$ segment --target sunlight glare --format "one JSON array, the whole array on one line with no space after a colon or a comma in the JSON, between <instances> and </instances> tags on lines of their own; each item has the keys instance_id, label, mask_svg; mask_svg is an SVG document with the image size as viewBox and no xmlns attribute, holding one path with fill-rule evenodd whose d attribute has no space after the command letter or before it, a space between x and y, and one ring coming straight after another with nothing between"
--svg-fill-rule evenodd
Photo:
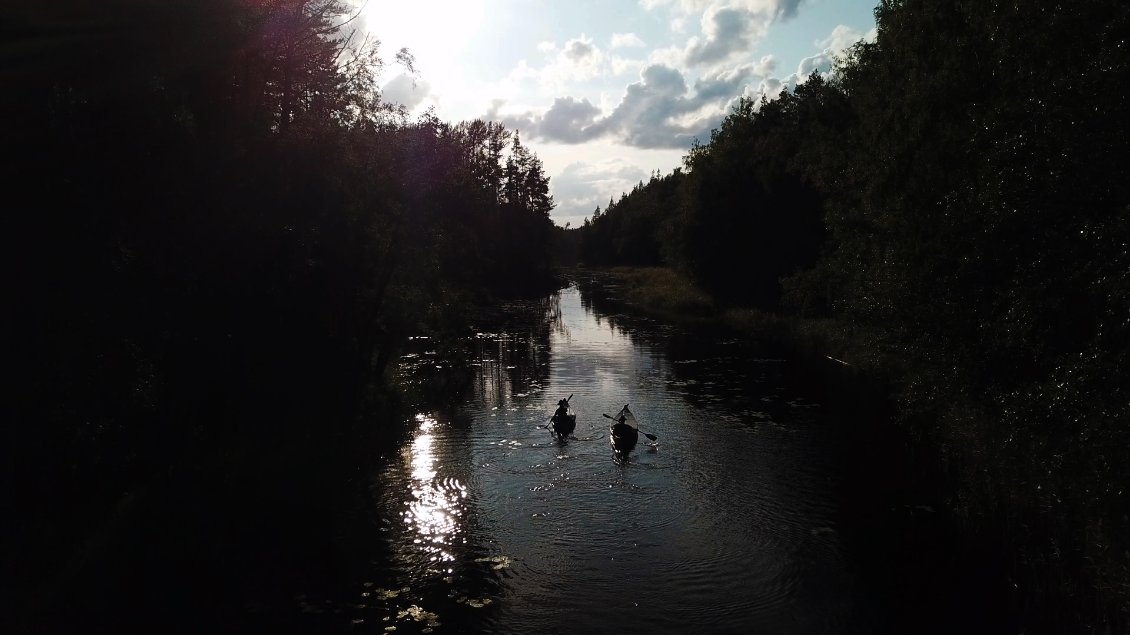
<instances>
[{"instance_id":1,"label":"sunlight glare","mask_svg":"<svg viewBox=\"0 0 1130 635\"><path fill-rule=\"evenodd\" d=\"M390 2L386 0L354 0L359 6L364 4L362 14L368 29L378 37L386 54L405 46L420 60L434 60L441 61L459 52L475 34L482 23L485 12L483 0L459 0L455 2Z\"/></svg>"},{"instance_id":2,"label":"sunlight glare","mask_svg":"<svg viewBox=\"0 0 1130 635\"><path fill-rule=\"evenodd\" d=\"M455 556L447 550L454 536L460 531L460 522L463 511L462 501L467 495L467 487L454 477L437 478L437 458L435 454L435 430L437 423L433 417L420 413L415 418L418 425L415 437L409 446L405 447L405 454L411 468L413 482L412 499L404 516L405 524L412 527L416 536L413 542L417 549L422 550L429 563L454 562Z\"/></svg>"}]
</instances>

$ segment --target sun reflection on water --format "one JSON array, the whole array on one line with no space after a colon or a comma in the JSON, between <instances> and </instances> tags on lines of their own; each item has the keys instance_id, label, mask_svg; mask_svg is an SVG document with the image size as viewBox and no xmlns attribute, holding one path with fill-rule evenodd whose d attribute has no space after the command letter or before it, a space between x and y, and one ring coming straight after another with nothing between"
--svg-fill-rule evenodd
<instances>
[{"instance_id":1,"label":"sun reflection on water","mask_svg":"<svg viewBox=\"0 0 1130 635\"><path fill-rule=\"evenodd\" d=\"M408 508L403 514L404 523L412 529L412 543L418 551L430 573L442 573L449 570L442 567L456 559L451 550L461 531L461 520L464 512L463 503L468 494L467 487L456 478L439 476L438 470L442 467L437 460L435 431L438 424L434 418L425 414L416 414L417 429L413 442L404 448L404 457L410 466L412 498L406 502Z\"/></svg>"}]
</instances>

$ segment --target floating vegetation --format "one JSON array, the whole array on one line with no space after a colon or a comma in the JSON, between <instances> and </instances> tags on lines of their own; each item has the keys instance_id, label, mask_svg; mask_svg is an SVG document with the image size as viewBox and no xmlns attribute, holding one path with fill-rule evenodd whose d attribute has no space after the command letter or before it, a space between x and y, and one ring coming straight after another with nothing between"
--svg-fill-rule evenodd
<instances>
[{"instance_id":1,"label":"floating vegetation","mask_svg":"<svg viewBox=\"0 0 1130 635\"><path fill-rule=\"evenodd\" d=\"M508 556L502 555L492 557L474 559L476 563L493 563L492 568L494 570L499 570L510 567L512 561Z\"/></svg>"},{"instance_id":2,"label":"floating vegetation","mask_svg":"<svg viewBox=\"0 0 1130 635\"><path fill-rule=\"evenodd\" d=\"M406 592L410 590L407 586L402 589L392 589L376 588L371 592L366 592L362 593L362 597L367 597L374 596L378 599L387 600L397 598L402 592Z\"/></svg>"},{"instance_id":3,"label":"floating vegetation","mask_svg":"<svg viewBox=\"0 0 1130 635\"><path fill-rule=\"evenodd\" d=\"M406 609L399 611L397 617L400 619L410 618L417 622L423 622L429 627L434 628L440 625L438 614L426 610L416 605L411 605Z\"/></svg>"},{"instance_id":4,"label":"floating vegetation","mask_svg":"<svg viewBox=\"0 0 1130 635\"><path fill-rule=\"evenodd\" d=\"M492 600L487 597L481 599L462 597L456 599L456 603L465 604L473 608L483 608L491 604Z\"/></svg>"}]
</instances>

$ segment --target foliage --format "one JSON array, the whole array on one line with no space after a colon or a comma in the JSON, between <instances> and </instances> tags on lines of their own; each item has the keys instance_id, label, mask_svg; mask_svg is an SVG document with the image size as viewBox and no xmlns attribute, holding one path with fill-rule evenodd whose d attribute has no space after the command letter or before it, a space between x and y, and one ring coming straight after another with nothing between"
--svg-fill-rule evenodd
<instances>
[{"instance_id":1,"label":"foliage","mask_svg":"<svg viewBox=\"0 0 1130 635\"><path fill-rule=\"evenodd\" d=\"M377 88L383 65L376 42L354 32L348 4L334 0L211 0L156 3L130 0L90 3L64 0L6 9L6 89L0 93L0 142L13 160L6 178L5 249L13 366L20 369L5 446L14 450L9 472L27 485L14 494L13 511L31 520L11 530L30 556L16 565L31 597L69 562L83 561L84 528L99 528L119 498L167 481L224 483L225 491L242 491L295 456L324 456L306 467L348 475L350 452L362 452L372 426L355 419L359 402L378 385L406 334L447 324L472 300L549 284L550 199L540 161L499 124L476 121L451 126L427 115L416 121L381 101ZM306 483L335 483L307 472ZM395 56L410 68L411 56L403 50Z\"/></svg>"},{"instance_id":2,"label":"foliage","mask_svg":"<svg viewBox=\"0 0 1130 635\"><path fill-rule=\"evenodd\" d=\"M641 184L597 214L582 228L583 258L592 264L674 265L695 279L700 286L726 304L778 309L781 293L780 279L813 265L823 244L822 197L808 171L810 157L822 156L812 147L821 139L825 129L842 125L840 112L826 103L840 96L817 75L794 91L772 102L741 99L706 144L696 145L684 159L685 169Z\"/></svg>"},{"instance_id":3,"label":"foliage","mask_svg":"<svg viewBox=\"0 0 1130 635\"><path fill-rule=\"evenodd\" d=\"M1116 491L1130 481L1130 472L1104 458L1130 441L1123 423L1130 407L1125 389L1112 379L1125 372L1128 351L1127 228L1130 195L1117 158L1127 154L1127 102L1119 89L1130 72L1123 51L1130 13L1122 3L1095 1L1067 9L1033 3L883 3L878 10L879 40L857 48L855 60L843 69L841 84L856 122L842 140L844 186L827 216L835 247L823 269L838 272L829 302L853 321L885 335L878 345L917 368L904 396L908 407L940 421L929 433L947 447L964 489L959 503L973 514L1003 514L1018 532L1021 525L1052 532L1050 543L1024 544L1029 558L1072 580L1094 565L1100 586L1115 590L1127 580L1126 508Z\"/></svg>"},{"instance_id":4,"label":"foliage","mask_svg":"<svg viewBox=\"0 0 1130 635\"><path fill-rule=\"evenodd\" d=\"M598 207L591 218L586 220L581 232L581 258L589 264L620 264L644 266L654 266L664 262L665 237L670 230L670 221L673 216L675 200L684 176L680 169L666 175L653 174L648 183L638 183L630 193L623 194L618 202L610 200L603 212Z\"/></svg>"},{"instance_id":5,"label":"foliage","mask_svg":"<svg viewBox=\"0 0 1130 635\"><path fill-rule=\"evenodd\" d=\"M780 300L780 278L812 266L823 244L822 198L804 173L805 144L819 140L820 128L826 125L824 113L831 109L819 108L826 94L836 94L816 74L793 93L784 93L778 100L755 103L742 98L707 145L694 147L685 159L689 177L683 194L684 212L679 218L681 240L680 265L717 297L732 303L776 310Z\"/></svg>"},{"instance_id":6,"label":"foliage","mask_svg":"<svg viewBox=\"0 0 1130 635\"><path fill-rule=\"evenodd\" d=\"M712 314L715 309L714 303L710 297L692 284L686 277L669 268L655 267L638 268L626 267L617 267L612 271L624 289L624 296L627 301L651 313L682 319L703 318Z\"/></svg>"}]
</instances>

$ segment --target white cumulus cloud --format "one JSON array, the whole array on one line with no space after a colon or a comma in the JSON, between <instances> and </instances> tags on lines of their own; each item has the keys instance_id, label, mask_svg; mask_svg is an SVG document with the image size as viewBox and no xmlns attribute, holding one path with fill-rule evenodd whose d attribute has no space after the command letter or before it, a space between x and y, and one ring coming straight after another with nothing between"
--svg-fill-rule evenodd
<instances>
[{"instance_id":1,"label":"white cumulus cloud","mask_svg":"<svg viewBox=\"0 0 1130 635\"><path fill-rule=\"evenodd\" d=\"M602 139L638 148L689 148L694 138L705 140L725 115L729 106L751 81L761 80L774 65L773 59L763 58L760 62L741 65L700 76L690 85L682 71L668 65L651 64L642 70L638 80L628 85L618 103L609 109L603 109L582 98L558 97L547 110L502 114L497 107L486 115L519 129L529 138L553 143L576 144Z\"/></svg>"},{"instance_id":2,"label":"white cumulus cloud","mask_svg":"<svg viewBox=\"0 0 1130 635\"><path fill-rule=\"evenodd\" d=\"M610 46L612 49L623 48L637 48L646 46L645 42L639 37L633 33L613 33Z\"/></svg>"}]
</instances>

